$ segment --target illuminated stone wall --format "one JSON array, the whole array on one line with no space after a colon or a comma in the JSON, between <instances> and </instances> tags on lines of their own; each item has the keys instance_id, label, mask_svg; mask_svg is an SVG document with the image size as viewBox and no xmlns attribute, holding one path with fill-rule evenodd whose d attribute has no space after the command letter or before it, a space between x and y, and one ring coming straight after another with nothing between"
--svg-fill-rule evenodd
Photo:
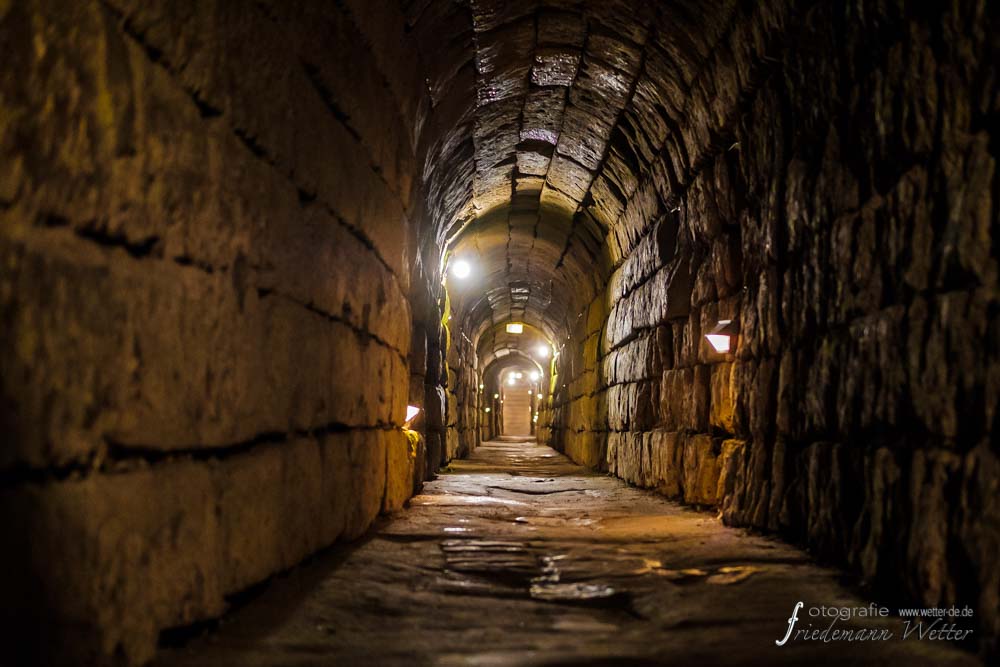
<instances>
[{"instance_id":1,"label":"illuminated stone wall","mask_svg":"<svg viewBox=\"0 0 1000 667\"><path fill-rule=\"evenodd\" d=\"M152 656L159 630L219 616L230 596L340 539L358 537L380 511L400 508L422 472L400 427L406 410L412 318L408 295L417 255L412 239L420 213L412 119L422 83L372 53L373 41L399 46L402 18L367 14L363 2L311 7L281 3L72 2L35 0L0 4L0 43L4 55L0 83L0 366L2 378L2 514L10 541L2 556L3 625L8 647L44 650L43 663L141 662ZM375 21L383 32L365 37Z\"/></svg>"},{"instance_id":2,"label":"illuminated stone wall","mask_svg":"<svg viewBox=\"0 0 1000 667\"><path fill-rule=\"evenodd\" d=\"M724 522L782 534L859 573L882 594L906 596L930 606L956 603L974 605L986 636L999 630L1000 575L992 564L1000 547L1000 464L995 436L1000 385L1000 321L997 296L997 147L996 42L986 27L987 4L972 2L934 10L857 3L753 3L732 8L716 28L659 34L660 44L675 58L667 68L662 50L648 49L633 97L620 118L615 197L605 200L608 251L614 269L605 289L576 320L560 363L560 387L542 435L576 460L688 503L720 509ZM732 354L715 354L703 337L721 319L736 319L741 330ZM654 88L679 91L656 114L644 111L642 91Z\"/></svg>"},{"instance_id":3,"label":"illuminated stone wall","mask_svg":"<svg viewBox=\"0 0 1000 667\"><path fill-rule=\"evenodd\" d=\"M340 538L359 536L379 512L395 510L436 467L472 450L482 435L484 355L531 354L532 344L486 334L521 321L556 351L551 395L539 408L538 436L578 461L686 502L720 510L726 522L781 533L862 574L866 580L924 603L975 605L984 635L1000 635L996 418L1000 383L1000 327L997 303L997 3L973 0L931 9L914 3L707 0L502 2L498 0L361 1L0 0L0 328L2 516L24 548L4 551L4 630L74 664L142 661L151 657L159 631L221 615L230 597ZM442 285L441 262L467 253L476 265L467 289ZM714 354L702 336L726 317L741 327L732 354ZM416 452L401 427L407 404L420 406Z\"/></svg>"}]
</instances>

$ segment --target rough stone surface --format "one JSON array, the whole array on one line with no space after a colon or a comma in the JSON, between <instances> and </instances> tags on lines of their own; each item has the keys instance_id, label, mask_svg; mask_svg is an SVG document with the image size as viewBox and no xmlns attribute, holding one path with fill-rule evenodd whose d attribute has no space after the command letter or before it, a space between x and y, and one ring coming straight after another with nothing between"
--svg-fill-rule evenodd
<instances>
[{"instance_id":1,"label":"rough stone surface","mask_svg":"<svg viewBox=\"0 0 1000 667\"><path fill-rule=\"evenodd\" d=\"M4 626L17 638L15 654L21 661L48 664L116 660L140 663L152 658L159 631L216 617L227 608L226 597L296 564L310 554L340 538L351 539L362 534L382 509L395 509L413 492L412 465L403 465L399 456L411 461L407 440L399 431L358 430L255 447L220 460L183 459L147 465L118 466L117 470L7 488L2 496L3 519L32 546L31 551L8 551L4 556L7 586L21 604L5 608Z\"/></svg>"},{"instance_id":2,"label":"rough stone surface","mask_svg":"<svg viewBox=\"0 0 1000 667\"><path fill-rule=\"evenodd\" d=\"M718 665L796 665L828 661L831 648L819 642L792 642L780 649L773 644L786 631L788 614L799 599L853 607L867 604L839 583L837 572L816 565L802 550L721 525L712 518L573 464L547 447L509 440L487 443L415 496L410 508L379 525L368 540L353 547L338 547L288 576L270 583L260 596L225 619L208 636L160 654L155 666L380 664L482 664L501 665L604 664L672 665L681 662ZM837 624L839 628L884 627L898 636L886 642L839 642L836 659L849 664L980 665L973 656L940 642L899 641L900 619Z\"/></svg>"},{"instance_id":3,"label":"rough stone surface","mask_svg":"<svg viewBox=\"0 0 1000 667\"><path fill-rule=\"evenodd\" d=\"M216 615L230 596L341 537L358 537L379 511L393 512L435 471L498 433L503 420L501 377L508 368L540 373L530 402L535 435L575 460L686 502L718 508L724 522L782 535L861 575L882 594L928 605L972 604L984 647L995 651L1000 625L997 416L1000 403L996 2L937 3L585 0L278 1L0 0L0 339L1 510L40 549L9 554L4 583L42 586L3 611L12 620L53 617L42 647L77 646L63 662L137 662L148 656L158 631ZM715 353L703 337L726 318L739 326L730 353ZM327 439L369 440L370 449L326 448ZM419 407L412 442L402 427L407 404ZM451 270L459 259L474 267L465 280Z\"/></svg>"},{"instance_id":4,"label":"rough stone surface","mask_svg":"<svg viewBox=\"0 0 1000 667\"><path fill-rule=\"evenodd\" d=\"M548 427L541 437L577 461L591 466L595 450L578 444L607 438L607 469L628 481L695 504L717 505L725 522L778 532L851 569L888 593L929 605L974 604L987 650L1000 630L997 580L987 562L1000 556L1000 524L993 519L995 497L967 493L996 459L996 384L998 315L995 96L990 83L996 74L995 14L982 1L927 8L798 2L738 4L679 17L664 7L658 20L675 19L690 30L658 30L645 42L639 78L610 134L610 155L593 180L591 211L607 231L604 249L613 267L603 288L570 325ZM739 332L728 355L714 352L703 337L723 319L736 320ZM974 538L956 518L978 512L983 516ZM651 382L655 399L647 410L644 382ZM609 93L607 107L623 103Z\"/></svg>"},{"instance_id":5,"label":"rough stone surface","mask_svg":"<svg viewBox=\"0 0 1000 667\"><path fill-rule=\"evenodd\" d=\"M216 617L227 607L226 599L336 541L361 535L381 510L397 510L414 491L414 475L423 473L401 429L407 403L411 337L410 267L418 252L408 229L416 229L418 166L403 116L416 114L402 77L387 81L355 21L373 20L340 4L315 21L316 5L214 3L198 4L33 0L0 4L0 164L0 316L3 448L0 452L0 514L12 530L12 549L4 549L2 585L9 594L2 623L18 664L138 664L152 657L160 631ZM385 31L394 26L391 12L377 20Z\"/></svg>"}]
</instances>

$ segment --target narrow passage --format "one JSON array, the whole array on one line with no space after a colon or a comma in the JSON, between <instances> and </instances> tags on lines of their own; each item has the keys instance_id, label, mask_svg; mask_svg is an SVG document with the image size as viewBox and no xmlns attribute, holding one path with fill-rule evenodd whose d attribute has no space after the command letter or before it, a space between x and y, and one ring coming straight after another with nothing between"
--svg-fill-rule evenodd
<instances>
[{"instance_id":1,"label":"narrow passage","mask_svg":"<svg viewBox=\"0 0 1000 667\"><path fill-rule=\"evenodd\" d=\"M840 584L840 573L814 564L804 552L775 540L724 527L711 514L686 508L573 463L551 448L512 438L484 443L469 459L454 461L403 510L380 524L362 542L333 549L265 586L265 590L200 638L161 652L157 664L165 667L331 665L656 665L828 664L907 664L978 665L976 658L942 642L901 640L901 620L837 622L836 629L887 629L893 640L841 642L835 647L816 641L792 641L778 648L793 608L800 599L808 606L863 607L870 603ZM801 610L796 629L826 628L832 619L810 618Z\"/></svg>"}]
</instances>

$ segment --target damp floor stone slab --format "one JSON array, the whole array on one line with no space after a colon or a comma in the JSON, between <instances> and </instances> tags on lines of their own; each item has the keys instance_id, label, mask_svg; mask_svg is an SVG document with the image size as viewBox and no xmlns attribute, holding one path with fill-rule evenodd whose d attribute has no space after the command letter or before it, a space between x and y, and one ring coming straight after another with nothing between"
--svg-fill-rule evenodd
<instances>
[{"instance_id":1,"label":"damp floor stone slab","mask_svg":"<svg viewBox=\"0 0 1000 667\"><path fill-rule=\"evenodd\" d=\"M209 630L181 645L162 649L155 664L161 667L372 665L508 666L605 665L758 665L837 664L981 665L972 654L946 642L903 638L904 622L896 617L836 622L835 630L888 630L892 639L873 641L790 641L778 647L796 603L803 602L795 629L826 629L833 619L808 616L812 607L867 607L870 601L846 584L841 572L816 565L805 552L781 542L723 526L714 515L696 511L576 465L553 450L530 441L501 440L485 443L467 460L454 461L401 511L383 520L361 541L329 550L308 563L270 581Z\"/></svg>"}]
</instances>

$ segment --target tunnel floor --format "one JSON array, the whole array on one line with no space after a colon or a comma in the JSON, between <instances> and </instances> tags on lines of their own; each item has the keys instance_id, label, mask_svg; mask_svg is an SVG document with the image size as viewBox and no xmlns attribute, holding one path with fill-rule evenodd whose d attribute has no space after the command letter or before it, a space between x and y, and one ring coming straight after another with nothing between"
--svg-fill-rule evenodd
<instances>
[{"instance_id":1,"label":"tunnel floor","mask_svg":"<svg viewBox=\"0 0 1000 667\"><path fill-rule=\"evenodd\" d=\"M247 665L571 665L738 664L980 664L974 657L944 642L902 640L900 619L837 624L837 628L887 628L895 637L887 641L794 641L777 648L795 604L861 607L869 603L844 586L839 572L816 565L805 553L781 542L724 527L711 514L695 511L574 464L550 448L527 441L504 439L483 444L468 460L455 461L403 511L379 524L364 541L330 550L309 563L272 581L203 636L162 651L156 664L164 666ZM827 628L831 619L809 619L801 610L796 628Z\"/></svg>"}]
</instances>

